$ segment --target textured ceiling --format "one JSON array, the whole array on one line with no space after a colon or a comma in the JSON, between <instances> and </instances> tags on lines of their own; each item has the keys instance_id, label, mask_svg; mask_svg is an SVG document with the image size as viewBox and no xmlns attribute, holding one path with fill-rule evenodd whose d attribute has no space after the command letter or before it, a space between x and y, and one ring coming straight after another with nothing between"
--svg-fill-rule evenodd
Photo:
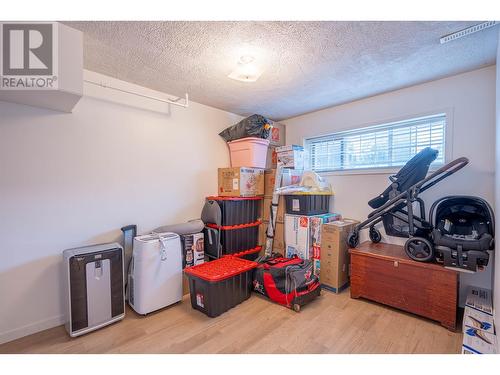
<instances>
[{"instance_id":1,"label":"textured ceiling","mask_svg":"<svg viewBox=\"0 0 500 375\"><path fill-rule=\"evenodd\" d=\"M186 91L194 101L242 115L257 113L279 120L334 105L458 73L495 63L498 28L492 28L443 45L439 43L440 36L462 29L478 22L64 22L84 32L84 65L87 69L170 94L183 96ZM227 76L235 67L239 56L251 53L264 71L257 83L247 83L231 80Z\"/></svg>"}]
</instances>

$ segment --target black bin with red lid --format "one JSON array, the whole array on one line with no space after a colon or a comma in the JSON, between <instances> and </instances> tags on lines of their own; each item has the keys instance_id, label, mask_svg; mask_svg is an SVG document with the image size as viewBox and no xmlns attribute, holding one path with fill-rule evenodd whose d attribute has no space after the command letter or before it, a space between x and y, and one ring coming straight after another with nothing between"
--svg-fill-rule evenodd
<instances>
[{"instance_id":1,"label":"black bin with red lid","mask_svg":"<svg viewBox=\"0 0 500 375\"><path fill-rule=\"evenodd\" d=\"M219 224L222 226L232 226L246 224L255 222L258 220L260 212L260 207L263 197L229 197L211 196L206 198L206 205L211 205L215 204L218 205L221 213L221 221Z\"/></svg>"},{"instance_id":2,"label":"black bin with red lid","mask_svg":"<svg viewBox=\"0 0 500 375\"><path fill-rule=\"evenodd\" d=\"M251 293L252 285L253 271L258 265L258 263L232 256L226 256L219 259L188 268L184 270L189 280L190 297L192 308L200 311L211 317L216 317L249 298Z\"/></svg>"}]
</instances>

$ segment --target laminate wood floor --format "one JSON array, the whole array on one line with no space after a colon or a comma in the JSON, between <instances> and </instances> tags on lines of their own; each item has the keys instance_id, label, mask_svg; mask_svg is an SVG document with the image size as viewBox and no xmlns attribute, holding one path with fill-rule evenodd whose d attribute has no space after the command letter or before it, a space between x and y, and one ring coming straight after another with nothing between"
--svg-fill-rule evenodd
<instances>
[{"instance_id":1,"label":"laminate wood floor","mask_svg":"<svg viewBox=\"0 0 500 375\"><path fill-rule=\"evenodd\" d=\"M210 318L190 307L189 295L180 303L144 317L127 308L125 320L78 338L69 338L63 326L57 327L0 345L0 353L459 353L463 334L450 332L437 323L365 300L354 300L349 297L349 290L337 295L323 290L321 297L304 307L300 314L273 303L260 296L253 294L250 299L216 318Z\"/></svg>"}]
</instances>

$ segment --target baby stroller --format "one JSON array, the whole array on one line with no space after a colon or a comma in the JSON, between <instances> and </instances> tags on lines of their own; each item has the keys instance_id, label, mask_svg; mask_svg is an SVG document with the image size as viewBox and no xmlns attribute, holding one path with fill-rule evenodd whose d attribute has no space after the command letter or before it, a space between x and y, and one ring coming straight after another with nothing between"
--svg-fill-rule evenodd
<instances>
[{"instance_id":1,"label":"baby stroller","mask_svg":"<svg viewBox=\"0 0 500 375\"><path fill-rule=\"evenodd\" d=\"M429 217L432 221L434 228L432 236L436 253L436 260L444 265L474 272L480 267L485 267L488 263L489 257L488 250L494 250L494 214L489 204L483 198L466 196L448 196L437 200L430 209Z\"/></svg>"},{"instance_id":2,"label":"baby stroller","mask_svg":"<svg viewBox=\"0 0 500 375\"><path fill-rule=\"evenodd\" d=\"M410 258L419 261L429 261L434 259L434 249L431 241L432 231L432 226L426 219L425 205L419 194L425 191L462 168L469 163L467 158L459 158L443 166L426 177L431 163L437 158L438 151L429 147L422 150L417 154L395 175L389 177L392 183L383 193L368 202L374 210L369 214L367 219L356 226L348 236L347 240L349 247L356 247L359 243L359 232L363 229L369 227L369 236L372 242L377 243L381 241L381 234L374 226L382 221L386 235L407 238L405 245L405 250ZM414 206L417 206L417 213Z\"/></svg>"}]
</instances>

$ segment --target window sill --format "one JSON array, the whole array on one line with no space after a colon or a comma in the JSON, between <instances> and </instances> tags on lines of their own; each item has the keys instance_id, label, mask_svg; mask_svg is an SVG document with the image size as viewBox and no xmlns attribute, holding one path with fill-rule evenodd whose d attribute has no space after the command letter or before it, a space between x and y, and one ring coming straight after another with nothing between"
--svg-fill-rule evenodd
<instances>
[{"instance_id":1,"label":"window sill","mask_svg":"<svg viewBox=\"0 0 500 375\"><path fill-rule=\"evenodd\" d=\"M378 175L383 174L388 175L392 175L398 172L400 169L383 168L385 169L358 169L338 171L334 171L316 172L322 176L334 176L355 175Z\"/></svg>"},{"instance_id":2,"label":"window sill","mask_svg":"<svg viewBox=\"0 0 500 375\"><path fill-rule=\"evenodd\" d=\"M402 167L390 168L383 168L361 169L355 169L338 171L334 171L316 172L321 176L336 176L359 175L388 175L388 176L396 174ZM429 168L429 174L435 171L445 164L440 164Z\"/></svg>"}]
</instances>

